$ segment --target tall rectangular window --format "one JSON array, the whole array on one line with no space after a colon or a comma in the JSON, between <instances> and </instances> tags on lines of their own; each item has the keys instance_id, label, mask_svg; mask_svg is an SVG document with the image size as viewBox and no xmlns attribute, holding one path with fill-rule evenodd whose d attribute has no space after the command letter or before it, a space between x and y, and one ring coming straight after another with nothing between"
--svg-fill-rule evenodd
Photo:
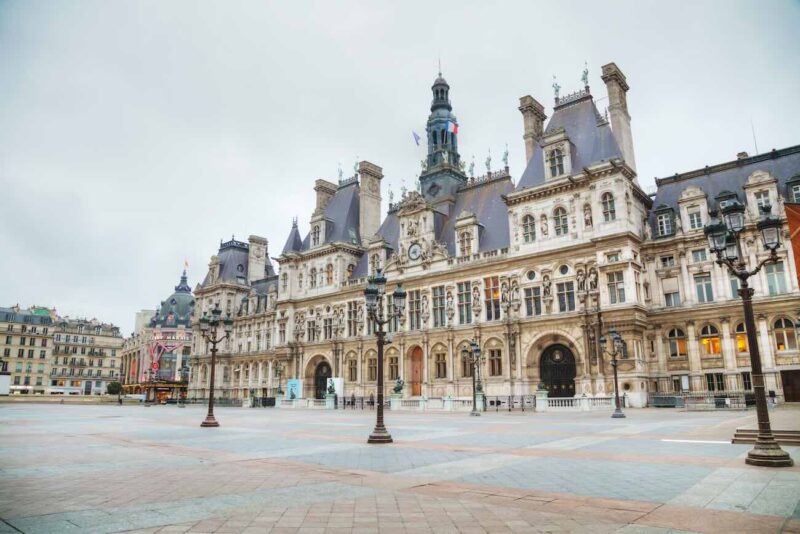
<instances>
[{"instance_id":1,"label":"tall rectangular window","mask_svg":"<svg viewBox=\"0 0 800 534\"><path fill-rule=\"evenodd\" d=\"M484 278L485 293L486 321L499 320L500 318L500 291L499 278L498 276Z\"/></svg>"},{"instance_id":2,"label":"tall rectangular window","mask_svg":"<svg viewBox=\"0 0 800 534\"><path fill-rule=\"evenodd\" d=\"M722 373L706 373L707 387L708 391L725 391L724 376Z\"/></svg>"},{"instance_id":3,"label":"tall rectangular window","mask_svg":"<svg viewBox=\"0 0 800 534\"><path fill-rule=\"evenodd\" d=\"M797 184L792 186L791 191L792 202L796 203L800 203L800 184Z\"/></svg>"},{"instance_id":4,"label":"tall rectangular window","mask_svg":"<svg viewBox=\"0 0 800 534\"><path fill-rule=\"evenodd\" d=\"M377 381L377 358L368 358L368 381Z\"/></svg>"},{"instance_id":5,"label":"tall rectangular window","mask_svg":"<svg viewBox=\"0 0 800 534\"><path fill-rule=\"evenodd\" d=\"M325 318L323 321L323 335L325 340L329 340L333 338L332 318Z\"/></svg>"},{"instance_id":6,"label":"tall rectangular window","mask_svg":"<svg viewBox=\"0 0 800 534\"><path fill-rule=\"evenodd\" d=\"M768 191L759 191L754 194L757 204L759 208L764 206L771 205Z\"/></svg>"},{"instance_id":7,"label":"tall rectangular window","mask_svg":"<svg viewBox=\"0 0 800 534\"><path fill-rule=\"evenodd\" d=\"M693 263L703 262L707 260L707 256L706 251L705 249L697 249L692 251L692 259Z\"/></svg>"},{"instance_id":8,"label":"tall rectangular window","mask_svg":"<svg viewBox=\"0 0 800 534\"><path fill-rule=\"evenodd\" d=\"M499 349L489 349L489 368L490 376L502 376L502 351Z\"/></svg>"},{"instance_id":9,"label":"tall rectangular window","mask_svg":"<svg viewBox=\"0 0 800 534\"><path fill-rule=\"evenodd\" d=\"M658 232L659 236L667 236L673 234L672 223L672 218L671 214L661 214L657 216L657 222Z\"/></svg>"},{"instance_id":10,"label":"tall rectangular window","mask_svg":"<svg viewBox=\"0 0 800 534\"><path fill-rule=\"evenodd\" d=\"M435 364L436 378L441 379L447 378L447 372L446 353L435 353Z\"/></svg>"},{"instance_id":11,"label":"tall rectangular window","mask_svg":"<svg viewBox=\"0 0 800 534\"><path fill-rule=\"evenodd\" d=\"M575 295L573 282L557 283L557 294L560 312L575 311Z\"/></svg>"},{"instance_id":12,"label":"tall rectangular window","mask_svg":"<svg viewBox=\"0 0 800 534\"><path fill-rule=\"evenodd\" d=\"M459 282L457 285L458 303L459 324L470 324L472 321L471 282Z\"/></svg>"},{"instance_id":13,"label":"tall rectangular window","mask_svg":"<svg viewBox=\"0 0 800 534\"><path fill-rule=\"evenodd\" d=\"M421 327L421 298L419 290L408 291L408 303L409 325L410 330L419 330Z\"/></svg>"},{"instance_id":14,"label":"tall rectangular window","mask_svg":"<svg viewBox=\"0 0 800 534\"><path fill-rule=\"evenodd\" d=\"M701 213L700 211L693 211L689 213L689 223L690 229L702 229L703 225Z\"/></svg>"},{"instance_id":15,"label":"tall rectangular window","mask_svg":"<svg viewBox=\"0 0 800 534\"><path fill-rule=\"evenodd\" d=\"M625 303L625 290L623 272L613 272L607 274L609 297L610 304Z\"/></svg>"},{"instance_id":16,"label":"tall rectangular window","mask_svg":"<svg viewBox=\"0 0 800 534\"><path fill-rule=\"evenodd\" d=\"M347 321L348 337L354 337L358 335L357 330L357 323L358 301L350 301L347 305Z\"/></svg>"},{"instance_id":17,"label":"tall rectangular window","mask_svg":"<svg viewBox=\"0 0 800 534\"><path fill-rule=\"evenodd\" d=\"M675 260L673 255L668 255L670 256L664 256L660 257L661 267L670 267L675 266Z\"/></svg>"},{"instance_id":18,"label":"tall rectangular window","mask_svg":"<svg viewBox=\"0 0 800 534\"><path fill-rule=\"evenodd\" d=\"M279 322L279 340L280 344L285 344L286 342L286 326L285 322L281 322L280 324Z\"/></svg>"},{"instance_id":19,"label":"tall rectangular window","mask_svg":"<svg viewBox=\"0 0 800 534\"><path fill-rule=\"evenodd\" d=\"M729 274L729 280L731 292L731 298L736 298L739 296L738 292L740 288L740 281L738 277L730 273Z\"/></svg>"},{"instance_id":20,"label":"tall rectangular window","mask_svg":"<svg viewBox=\"0 0 800 534\"><path fill-rule=\"evenodd\" d=\"M540 287L532 287L524 289L526 312L527 316L537 316L542 314L541 289Z\"/></svg>"},{"instance_id":21,"label":"tall rectangular window","mask_svg":"<svg viewBox=\"0 0 800 534\"><path fill-rule=\"evenodd\" d=\"M388 358L388 380L396 380L399 376L399 359L396 355Z\"/></svg>"},{"instance_id":22,"label":"tall rectangular window","mask_svg":"<svg viewBox=\"0 0 800 534\"><path fill-rule=\"evenodd\" d=\"M387 325L388 329L388 332L392 333L397 332L398 328L398 317L394 313L394 308L393 295L388 293L385 297L386 307L386 316L388 319Z\"/></svg>"},{"instance_id":23,"label":"tall rectangular window","mask_svg":"<svg viewBox=\"0 0 800 534\"><path fill-rule=\"evenodd\" d=\"M704 303L713 302L714 298L711 278L711 274L694 275L697 298L699 303Z\"/></svg>"},{"instance_id":24,"label":"tall rectangular window","mask_svg":"<svg viewBox=\"0 0 800 534\"><path fill-rule=\"evenodd\" d=\"M748 391L752 390L752 384L751 373L749 372L741 372L743 387L744 390Z\"/></svg>"},{"instance_id":25,"label":"tall rectangular window","mask_svg":"<svg viewBox=\"0 0 800 534\"><path fill-rule=\"evenodd\" d=\"M765 266L765 270L767 278L768 291L770 296L786 293L787 289L786 284L786 279L784 275L784 266L783 262L769 263Z\"/></svg>"},{"instance_id":26,"label":"tall rectangular window","mask_svg":"<svg viewBox=\"0 0 800 534\"><path fill-rule=\"evenodd\" d=\"M348 361L348 377L349 381L353 382L357 381L357 364L358 364L357 360L353 358Z\"/></svg>"},{"instance_id":27,"label":"tall rectangular window","mask_svg":"<svg viewBox=\"0 0 800 534\"><path fill-rule=\"evenodd\" d=\"M436 286L432 288L432 305L434 328L445 327L445 290L444 286Z\"/></svg>"}]
</instances>

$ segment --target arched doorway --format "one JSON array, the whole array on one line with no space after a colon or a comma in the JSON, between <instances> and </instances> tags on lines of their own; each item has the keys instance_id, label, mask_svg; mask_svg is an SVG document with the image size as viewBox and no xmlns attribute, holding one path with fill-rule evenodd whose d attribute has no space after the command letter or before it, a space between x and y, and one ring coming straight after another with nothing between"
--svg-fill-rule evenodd
<instances>
[{"instance_id":1,"label":"arched doorway","mask_svg":"<svg viewBox=\"0 0 800 534\"><path fill-rule=\"evenodd\" d=\"M411 371L410 375L411 389L412 396L421 396L422 392L423 360L423 355L421 347L417 346L412 349L411 356Z\"/></svg>"},{"instance_id":2,"label":"arched doorway","mask_svg":"<svg viewBox=\"0 0 800 534\"><path fill-rule=\"evenodd\" d=\"M542 354L540 361L540 373L541 381L549 393L549 397L573 397L575 394L576 365L574 356L570 350L563 345L557 344L549 346Z\"/></svg>"},{"instance_id":3,"label":"arched doorway","mask_svg":"<svg viewBox=\"0 0 800 534\"><path fill-rule=\"evenodd\" d=\"M327 384L328 380L331 376L331 367L327 361L322 361L316 366L314 374L314 397L317 399L324 399L327 391Z\"/></svg>"}]
</instances>

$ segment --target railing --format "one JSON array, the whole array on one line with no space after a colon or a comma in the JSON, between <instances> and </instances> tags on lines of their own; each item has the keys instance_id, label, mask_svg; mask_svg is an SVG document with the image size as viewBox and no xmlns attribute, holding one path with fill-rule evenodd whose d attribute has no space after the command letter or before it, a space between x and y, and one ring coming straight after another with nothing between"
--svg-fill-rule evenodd
<instances>
[{"instance_id":1,"label":"railing","mask_svg":"<svg viewBox=\"0 0 800 534\"><path fill-rule=\"evenodd\" d=\"M548 398L548 409L572 409L576 410L580 409L579 398L571 397L573 398Z\"/></svg>"},{"instance_id":2,"label":"railing","mask_svg":"<svg viewBox=\"0 0 800 534\"><path fill-rule=\"evenodd\" d=\"M755 397L752 391L691 391L689 392L654 392L648 394L648 405L654 407L667 407L682 408L688 411L711 410L742 410L755 405ZM783 402L782 396L776 395L768 398L768 402L777 403Z\"/></svg>"}]
</instances>

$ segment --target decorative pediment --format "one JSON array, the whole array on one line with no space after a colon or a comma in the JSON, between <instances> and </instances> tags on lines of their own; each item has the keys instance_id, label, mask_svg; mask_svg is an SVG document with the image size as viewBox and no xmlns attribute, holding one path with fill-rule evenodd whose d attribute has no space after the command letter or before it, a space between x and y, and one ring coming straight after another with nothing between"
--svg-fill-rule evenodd
<instances>
[{"instance_id":1,"label":"decorative pediment","mask_svg":"<svg viewBox=\"0 0 800 534\"><path fill-rule=\"evenodd\" d=\"M412 214L430 207L428 203L420 193L412 191L405 195L397 205L398 215L402 217Z\"/></svg>"}]
</instances>

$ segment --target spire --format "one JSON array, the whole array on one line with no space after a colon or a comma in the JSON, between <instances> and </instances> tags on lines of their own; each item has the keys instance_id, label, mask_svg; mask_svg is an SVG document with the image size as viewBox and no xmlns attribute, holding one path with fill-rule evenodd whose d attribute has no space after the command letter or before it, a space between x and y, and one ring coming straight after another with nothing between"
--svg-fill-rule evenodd
<instances>
[{"instance_id":1,"label":"spire","mask_svg":"<svg viewBox=\"0 0 800 534\"><path fill-rule=\"evenodd\" d=\"M184 269L178 285L174 287L175 292L187 293L191 293L191 289L188 284L187 271Z\"/></svg>"},{"instance_id":2,"label":"spire","mask_svg":"<svg viewBox=\"0 0 800 534\"><path fill-rule=\"evenodd\" d=\"M292 227L289 235L283 249L282 253L285 254L293 252L298 252L302 250L303 244L302 239L300 235L298 227L297 219L295 216L292 220Z\"/></svg>"}]
</instances>

